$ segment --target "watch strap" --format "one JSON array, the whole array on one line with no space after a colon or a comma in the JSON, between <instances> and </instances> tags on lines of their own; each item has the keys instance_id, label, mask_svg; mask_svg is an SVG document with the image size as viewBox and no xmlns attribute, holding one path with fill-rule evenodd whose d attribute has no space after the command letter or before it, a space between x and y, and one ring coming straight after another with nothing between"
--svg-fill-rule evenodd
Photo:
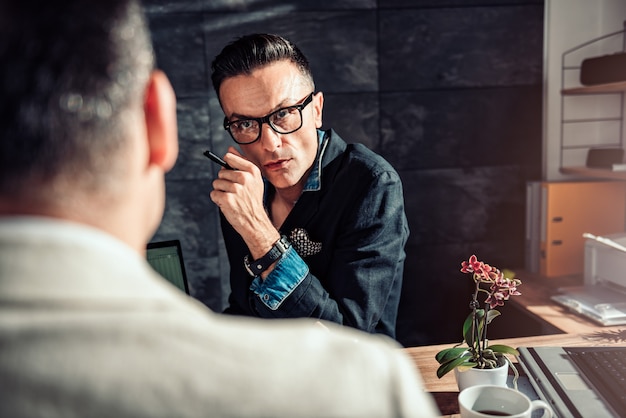
<instances>
[{"instance_id":1,"label":"watch strap","mask_svg":"<svg viewBox=\"0 0 626 418\"><path fill-rule=\"evenodd\" d=\"M272 247L265 255L258 259L250 262L250 256L247 254L244 258L244 267L249 274L254 277L258 276L266 270L287 251L291 244L284 234Z\"/></svg>"}]
</instances>

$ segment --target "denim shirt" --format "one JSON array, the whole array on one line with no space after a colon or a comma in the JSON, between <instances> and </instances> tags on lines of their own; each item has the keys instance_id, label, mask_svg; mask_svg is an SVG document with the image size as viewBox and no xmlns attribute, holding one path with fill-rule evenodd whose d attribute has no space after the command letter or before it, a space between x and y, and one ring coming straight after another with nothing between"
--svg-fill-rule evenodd
<instances>
[{"instance_id":1,"label":"denim shirt","mask_svg":"<svg viewBox=\"0 0 626 418\"><path fill-rule=\"evenodd\" d=\"M244 241L221 214L220 219L226 249L230 264L230 286L229 304L224 313L265 318L288 318L309 317L334 322L372 333L381 333L394 337L400 297L405 255L404 248L409 234L408 225L404 211L404 199L400 177L390 164L381 157L360 144L347 144L333 130L319 131L320 144L313 169L307 179L303 192L278 231L288 237L296 230L306 231L315 251L304 251L294 242L265 279L249 276L242 261L249 251ZM273 187L270 183L266 183L266 206Z\"/></svg>"},{"instance_id":2,"label":"denim shirt","mask_svg":"<svg viewBox=\"0 0 626 418\"><path fill-rule=\"evenodd\" d=\"M273 310L277 309L285 298L289 296L295 287L299 285L309 272L309 268L304 261L291 246L278 261L274 268L263 281L258 275L253 281L250 288L262 301L267 307ZM318 129L318 152L311 171L303 188L303 192L320 190L321 185L321 163L327 142L327 138L324 131ZM264 199L265 207L269 207L268 196L267 192L269 187L268 181L264 178L265 188L265 194Z\"/></svg>"}]
</instances>

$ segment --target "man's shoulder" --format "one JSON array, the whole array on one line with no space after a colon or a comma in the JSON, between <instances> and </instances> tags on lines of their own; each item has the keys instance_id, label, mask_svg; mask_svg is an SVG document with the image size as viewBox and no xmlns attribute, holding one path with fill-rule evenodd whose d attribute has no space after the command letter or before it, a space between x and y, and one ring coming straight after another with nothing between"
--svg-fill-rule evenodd
<instances>
[{"instance_id":1,"label":"man's shoulder","mask_svg":"<svg viewBox=\"0 0 626 418\"><path fill-rule=\"evenodd\" d=\"M420 376L411 360L398 343L386 336L369 334L349 328L305 318L296 320L276 321L267 326L256 323L243 321L242 325L247 328L246 339L256 341L253 362L248 369L251 375L267 375L266 382L276 386L283 386L284 401L297 398L301 406L320 415L346 414L350 416L418 416L418 410L424 416L435 416L432 401L424 391ZM321 379L300 379L307 370L314 371ZM299 397L303 389L317 396ZM296 388L288 383L300 380Z\"/></svg>"},{"instance_id":2,"label":"man's shoulder","mask_svg":"<svg viewBox=\"0 0 626 418\"><path fill-rule=\"evenodd\" d=\"M277 365L290 364L294 367L302 366L305 362L311 365L317 363L317 367L331 373L346 376L343 372L348 370L365 372L367 368L384 374L390 372L396 362L406 360L400 346L395 340L383 335L374 335L350 328L309 318L304 318L263 322L255 318L234 317L217 315L214 319L213 326L218 329L222 328L221 334L225 340L230 340L229 345L234 341L239 341L243 338L256 341L255 349L249 351L255 358L264 357L263 365L256 363L257 367L267 367L271 364ZM368 363L371 367L359 368L356 363ZM344 361L349 357L351 361Z\"/></svg>"}]
</instances>

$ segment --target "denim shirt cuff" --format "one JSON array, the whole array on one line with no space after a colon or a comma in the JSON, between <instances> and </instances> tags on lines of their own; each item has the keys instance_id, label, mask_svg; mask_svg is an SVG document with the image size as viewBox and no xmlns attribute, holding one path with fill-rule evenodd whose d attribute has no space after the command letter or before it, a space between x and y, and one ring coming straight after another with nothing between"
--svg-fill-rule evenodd
<instances>
[{"instance_id":1,"label":"denim shirt cuff","mask_svg":"<svg viewBox=\"0 0 626 418\"><path fill-rule=\"evenodd\" d=\"M259 276L255 277L249 289L254 292L267 307L272 310L277 310L283 302L304 279L308 273L308 267L292 246L277 263L274 268L269 274L264 281Z\"/></svg>"}]
</instances>

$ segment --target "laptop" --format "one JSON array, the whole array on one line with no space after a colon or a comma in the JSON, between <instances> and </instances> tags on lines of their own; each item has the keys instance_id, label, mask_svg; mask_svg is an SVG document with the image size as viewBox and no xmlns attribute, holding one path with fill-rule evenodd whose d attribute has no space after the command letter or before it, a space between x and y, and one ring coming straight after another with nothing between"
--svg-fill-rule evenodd
<instances>
[{"instance_id":1,"label":"laptop","mask_svg":"<svg viewBox=\"0 0 626 418\"><path fill-rule=\"evenodd\" d=\"M552 406L556 416L566 418L585 418L622 417L626 416L626 383L622 379L626 377L626 347L519 347L518 361L527 375L531 384L540 398Z\"/></svg>"},{"instance_id":2,"label":"laptop","mask_svg":"<svg viewBox=\"0 0 626 418\"><path fill-rule=\"evenodd\" d=\"M551 297L554 301L587 318L600 325L609 326L626 324L626 234L615 234L599 237L586 233L584 268L584 284L580 286L565 287L560 289L558 294Z\"/></svg>"},{"instance_id":3,"label":"laptop","mask_svg":"<svg viewBox=\"0 0 626 418\"><path fill-rule=\"evenodd\" d=\"M189 295L189 288L184 263L181 244L179 240L167 240L148 243L146 253L146 257L148 262L152 267L156 271L162 276L176 286L182 291Z\"/></svg>"}]
</instances>

